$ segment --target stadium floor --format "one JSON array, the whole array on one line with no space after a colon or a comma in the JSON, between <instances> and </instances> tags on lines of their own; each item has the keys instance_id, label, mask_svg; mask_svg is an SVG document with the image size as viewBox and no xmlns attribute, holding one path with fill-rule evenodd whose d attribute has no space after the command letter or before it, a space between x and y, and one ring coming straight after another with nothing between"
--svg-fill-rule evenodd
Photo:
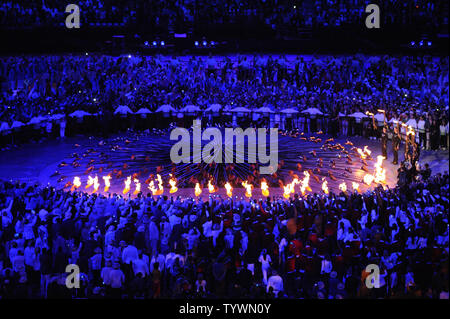
<instances>
[{"instance_id":1,"label":"stadium floor","mask_svg":"<svg viewBox=\"0 0 450 319\"><path fill-rule=\"evenodd\" d=\"M79 189L92 194L92 187L84 189L89 175L93 176L98 175L100 184L98 193L103 193L104 184L102 177L114 171L109 192L114 193L122 193L125 177L137 174L144 194L150 192L144 182L151 173L155 174L158 166L163 167L160 173L163 178L166 195L194 196L194 190L183 186L182 180L188 178L187 172L194 168L192 164L178 164L175 171L171 170L169 154L171 144L168 137L155 134L137 134L128 133L104 139L99 137L73 137L62 140L44 140L40 142L26 144L0 153L0 179L37 183L44 185L49 184L58 188L63 188L76 176L80 177L82 185ZM292 182L292 173L296 174L302 179L304 170L317 168L318 158L323 158L323 167L314 173L318 178L310 178L309 184L313 193L321 191L323 177L327 180L330 191L339 192L339 184L345 181L348 189L352 189L352 181L360 184L360 191L366 191L369 187L361 182L366 172L361 169L362 164L359 158L350 151L351 146L344 143L351 141L355 147L362 148L367 145L372 152L372 160L366 160L369 173L372 173L376 158L381 152L380 142L359 137L335 139L332 143L344 145L350 153L353 162L347 163L344 153L341 158L336 157L339 152L321 149L327 136L311 135L323 141L319 142L306 141L287 136L279 136L279 161L283 160L285 163L276 174L287 183ZM420 164L429 163L433 173L448 171L449 151L422 151ZM392 164L391 142L388 146L388 160L383 161L383 166L386 170L386 184L390 187L395 187L397 180L397 166ZM170 194L168 180L171 171L179 181L179 188L176 193ZM270 196L282 196L283 190L279 187L270 187ZM233 196L244 196L245 190L241 187L234 187ZM253 198L263 197L258 184L253 191ZM226 196L226 190L221 188L214 194ZM207 189L203 189L201 197L206 198L209 194ZM71 165L75 158L79 158L77 167ZM331 169L330 162L333 158L337 166ZM403 151L401 147L398 159L403 160ZM298 172L297 163L302 164L302 171ZM331 171L336 180L330 178L327 171ZM136 187L132 181L130 195ZM118 171L122 173L120 177L115 178ZM317 156L310 154L315 149ZM306 161L302 160L305 154ZM298 192L299 186L294 189Z\"/></svg>"}]
</instances>

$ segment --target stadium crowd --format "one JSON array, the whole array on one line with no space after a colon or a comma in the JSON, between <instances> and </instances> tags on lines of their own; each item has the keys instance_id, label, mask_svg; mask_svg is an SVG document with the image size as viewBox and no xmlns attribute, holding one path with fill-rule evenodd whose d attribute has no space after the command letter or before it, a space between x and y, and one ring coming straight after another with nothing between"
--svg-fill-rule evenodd
<instances>
[{"instance_id":1,"label":"stadium crowd","mask_svg":"<svg viewBox=\"0 0 450 319\"><path fill-rule=\"evenodd\" d=\"M424 56L408 57L355 55L338 57L324 56L271 56L253 55L192 57L128 55L117 57L85 53L87 55L0 57L0 75L2 88L0 98L0 118L2 134L14 127L14 123L26 124L35 117L61 113L65 116L78 109L102 116L113 113L118 105L128 105L133 112L145 107L154 112L160 105L171 104L177 111L189 104L197 105L202 111L212 104L218 103L229 109L238 106L254 110L262 106L277 112L288 107L299 111L309 108L316 108L336 121L345 135L362 134L357 132L345 134L350 114L370 111L376 115L378 109L386 110L386 120L390 123L395 120L405 122L415 119L414 129L421 134L428 134L430 143L420 143L429 149L448 148L448 59Z\"/></svg>"},{"instance_id":2,"label":"stadium crowd","mask_svg":"<svg viewBox=\"0 0 450 319\"><path fill-rule=\"evenodd\" d=\"M219 297L254 298L448 298L449 202L449 173L433 175L428 169L412 175L410 170L405 170L407 182L391 189L379 187L365 193L315 194L304 197L296 195L289 200L269 197L264 201L229 199L211 196L208 201L162 196L139 196L133 199L114 194L108 196L58 190L53 188L6 181L0 182L0 298L214 298ZM66 289L66 267L71 263L80 268L80 288ZM376 264L380 269L380 287L368 290L365 280L368 274L365 270L368 264Z\"/></svg>"},{"instance_id":3,"label":"stadium crowd","mask_svg":"<svg viewBox=\"0 0 450 319\"><path fill-rule=\"evenodd\" d=\"M372 2L365 0L321 0L296 2L291 0L263 0L259 1L241 0L212 1L196 0L179 0L140 2L125 0L116 1L106 0L82 0L77 2L81 12L81 22L91 26L140 27L144 26L156 33L163 34L171 30L187 31L192 26L195 33L204 33L221 25L239 25L248 28L265 28L284 35L297 32L302 28L332 28L358 25L366 19L365 7ZM392 0L379 2L383 27L418 28L433 32L441 30L443 25L448 25L446 1L410 0L400 2ZM58 0L18 1L7 0L0 3L0 25L10 28L51 27L64 26L66 15L64 6Z\"/></svg>"}]
</instances>

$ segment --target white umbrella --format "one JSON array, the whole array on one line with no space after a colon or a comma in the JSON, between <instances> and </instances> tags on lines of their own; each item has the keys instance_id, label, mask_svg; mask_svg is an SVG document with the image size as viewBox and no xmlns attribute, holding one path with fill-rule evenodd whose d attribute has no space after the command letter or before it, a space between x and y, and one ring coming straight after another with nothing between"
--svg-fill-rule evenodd
<instances>
[{"instance_id":1,"label":"white umbrella","mask_svg":"<svg viewBox=\"0 0 450 319\"><path fill-rule=\"evenodd\" d=\"M356 112L350 115L349 116L349 117L360 118L366 118L367 116L367 115L361 112Z\"/></svg>"},{"instance_id":2,"label":"white umbrella","mask_svg":"<svg viewBox=\"0 0 450 319\"><path fill-rule=\"evenodd\" d=\"M251 110L247 108L243 107L237 107L232 109L231 108L231 112L247 113L252 111Z\"/></svg>"},{"instance_id":3,"label":"white umbrella","mask_svg":"<svg viewBox=\"0 0 450 319\"><path fill-rule=\"evenodd\" d=\"M346 117L347 115L341 112L339 112L338 115L338 117Z\"/></svg>"},{"instance_id":4,"label":"white umbrella","mask_svg":"<svg viewBox=\"0 0 450 319\"><path fill-rule=\"evenodd\" d=\"M85 116L90 116L91 114L85 111L81 110L78 110L74 112L69 115L71 117L83 118Z\"/></svg>"},{"instance_id":5,"label":"white umbrella","mask_svg":"<svg viewBox=\"0 0 450 319\"><path fill-rule=\"evenodd\" d=\"M283 113L288 114L294 114L299 112L295 109L291 108L286 108L288 109L284 109L279 112Z\"/></svg>"},{"instance_id":6,"label":"white umbrella","mask_svg":"<svg viewBox=\"0 0 450 319\"><path fill-rule=\"evenodd\" d=\"M153 113L147 108L143 108L139 109L136 113L137 114L148 114Z\"/></svg>"},{"instance_id":7,"label":"white umbrella","mask_svg":"<svg viewBox=\"0 0 450 319\"><path fill-rule=\"evenodd\" d=\"M319 109L315 108L309 108L304 110L300 113L307 113L313 115L323 115L323 114Z\"/></svg>"},{"instance_id":8,"label":"white umbrella","mask_svg":"<svg viewBox=\"0 0 450 319\"><path fill-rule=\"evenodd\" d=\"M262 107L257 109L253 112L258 113L275 113L268 107Z\"/></svg>"},{"instance_id":9,"label":"white umbrella","mask_svg":"<svg viewBox=\"0 0 450 319\"><path fill-rule=\"evenodd\" d=\"M25 124L19 121L14 121L12 125L11 124L11 128L18 128L24 126Z\"/></svg>"},{"instance_id":10,"label":"white umbrella","mask_svg":"<svg viewBox=\"0 0 450 319\"><path fill-rule=\"evenodd\" d=\"M120 114L125 115L129 113L133 113L131 109L127 106L123 105L119 106L118 106L115 111L114 114Z\"/></svg>"},{"instance_id":11,"label":"white umbrella","mask_svg":"<svg viewBox=\"0 0 450 319\"><path fill-rule=\"evenodd\" d=\"M41 123L41 122L46 120L46 118L41 116L36 116L38 117L34 117L27 123L30 124L37 124Z\"/></svg>"},{"instance_id":12,"label":"white umbrella","mask_svg":"<svg viewBox=\"0 0 450 319\"><path fill-rule=\"evenodd\" d=\"M166 104L161 106L154 112L162 112L167 113L172 112L176 112L177 110L170 105Z\"/></svg>"},{"instance_id":13,"label":"white umbrella","mask_svg":"<svg viewBox=\"0 0 450 319\"><path fill-rule=\"evenodd\" d=\"M180 110L180 112L185 113L192 113L201 111L201 110L198 106L194 105L188 105L186 106Z\"/></svg>"},{"instance_id":14,"label":"white umbrella","mask_svg":"<svg viewBox=\"0 0 450 319\"><path fill-rule=\"evenodd\" d=\"M222 105L218 104L212 104L204 111L207 112L220 112L221 108L222 110Z\"/></svg>"},{"instance_id":15,"label":"white umbrella","mask_svg":"<svg viewBox=\"0 0 450 319\"><path fill-rule=\"evenodd\" d=\"M9 124L6 122L2 122L0 126L0 131L5 131L10 129Z\"/></svg>"}]
</instances>

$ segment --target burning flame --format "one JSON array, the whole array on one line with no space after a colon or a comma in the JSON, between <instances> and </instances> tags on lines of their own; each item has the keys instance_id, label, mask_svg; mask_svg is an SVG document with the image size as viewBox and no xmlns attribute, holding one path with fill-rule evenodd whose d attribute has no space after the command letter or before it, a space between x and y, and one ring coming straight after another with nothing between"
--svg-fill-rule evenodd
<instances>
[{"instance_id":1,"label":"burning flame","mask_svg":"<svg viewBox=\"0 0 450 319\"><path fill-rule=\"evenodd\" d=\"M361 159L365 159L369 156L371 155L371 151L368 148L368 146L364 146L364 150L363 150L360 148L358 148L356 149L361 158Z\"/></svg>"},{"instance_id":2,"label":"burning flame","mask_svg":"<svg viewBox=\"0 0 450 319\"><path fill-rule=\"evenodd\" d=\"M371 174L366 174L363 179L364 183L368 185L369 186L370 186L374 179L374 176Z\"/></svg>"},{"instance_id":3,"label":"burning flame","mask_svg":"<svg viewBox=\"0 0 450 319\"><path fill-rule=\"evenodd\" d=\"M217 191L217 188L211 183L211 179L210 181L209 179L208 186L209 193L213 193Z\"/></svg>"},{"instance_id":4,"label":"burning flame","mask_svg":"<svg viewBox=\"0 0 450 319\"><path fill-rule=\"evenodd\" d=\"M158 189L156 193L156 195L160 195L163 194L164 190L163 183L161 176L158 174L157 173Z\"/></svg>"},{"instance_id":5,"label":"burning flame","mask_svg":"<svg viewBox=\"0 0 450 319\"><path fill-rule=\"evenodd\" d=\"M352 181L352 186L353 190L359 192L359 183L353 182Z\"/></svg>"},{"instance_id":6,"label":"burning flame","mask_svg":"<svg viewBox=\"0 0 450 319\"><path fill-rule=\"evenodd\" d=\"M328 194L329 192L329 190L327 184L328 184L326 180L324 178L322 185L322 189L325 194Z\"/></svg>"},{"instance_id":7,"label":"burning flame","mask_svg":"<svg viewBox=\"0 0 450 319\"><path fill-rule=\"evenodd\" d=\"M125 187L123 190L123 194L127 194L130 190L131 180L131 176L128 176L126 180L124 181Z\"/></svg>"},{"instance_id":8,"label":"burning flame","mask_svg":"<svg viewBox=\"0 0 450 319\"><path fill-rule=\"evenodd\" d=\"M294 178L293 182L291 184L291 189L290 187L291 193L293 193L295 192L295 185L300 184L300 181L296 178Z\"/></svg>"},{"instance_id":9,"label":"burning flame","mask_svg":"<svg viewBox=\"0 0 450 319\"><path fill-rule=\"evenodd\" d=\"M73 191L81 186L81 182L79 177L76 176L75 178L74 176L73 185L71 189L71 191Z\"/></svg>"},{"instance_id":10,"label":"burning flame","mask_svg":"<svg viewBox=\"0 0 450 319\"><path fill-rule=\"evenodd\" d=\"M309 191L311 191L311 187L310 189L309 184L310 174L306 171L304 171L304 174L305 176L301 182L301 185L300 190L302 193L302 195L304 195L306 190Z\"/></svg>"},{"instance_id":11,"label":"burning flame","mask_svg":"<svg viewBox=\"0 0 450 319\"><path fill-rule=\"evenodd\" d=\"M155 188L153 179L152 181L150 181L148 188L152 193L152 195L156 195L157 190L158 192L157 188Z\"/></svg>"},{"instance_id":12,"label":"burning flame","mask_svg":"<svg viewBox=\"0 0 450 319\"><path fill-rule=\"evenodd\" d=\"M133 194L136 195L141 191L141 185L138 179L134 179L135 186L135 190Z\"/></svg>"},{"instance_id":13,"label":"burning flame","mask_svg":"<svg viewBox=\"0 0 450 319\"><path fill-rule=\"evenodd\" d=\"M386 158L381 155L380 155L378 156L377 157L377 161L374 166L375 166L375 170L374 179L375 183L384 183L386 179L386 171L382 166L383 160Z\"/></svg>"},{"instance_id":14,"label":"burning flame","mask_svg":"<svg viewBox=\"0 0 450 319\"><path fill-rule=\"evenodd\" d=\"M412 126L407 126L408 130L407 131L407 135L411 135L410 134L414 136L415 134L415 132Z\"/></svg>"},{"instance_id":15,"label":"burning flame","mask_svg":"<svg viewBox=\"0 0 450 319\"><path fill-rule=\"evenodd\" d=\"M345 181L343 182L340 184L339 183L339 188L342 192L346 192L347 191L347 187Z\"/></svg>"},{"instance_id":16,"label":"burning flame","mask_svg":"<svg viewBox=\"0 0 450 319\"><path fill-rule=\"evenodd\" d=\"M252 194L253 185L247 183L249 182L245 181L243 183L242 181L242 186L246 189L245 196L249 198L253 195Z\"/></svg>"},{"instance_id":17,"label":"burning flame","mask_svg":"<svg viewBox=\"0 0 450 319\"><path fill-rule=\"evenodd\" d=\"M268 185L266 181L262 181L261 184L261 188L263 196L267 197L269 196L269 192Z\"/></svg>"},{"instance_id":18,"label":"burning flame","mask_svg":"<svg viewBox=\"0 0 450 319\"><path fill-rule=\"evenodd\" d=\"M105 182L104 192L108 192L109 188L110 188L110 184L111 176L109 175L105 176L103 176L104 184Z\"/></svg>"},{"instance_id":19,"label":"burning flame","mask_svg":"<svg viewBox=\"0 0 450 319\"><path fill-rule=\"evenodd\" d=\"M99 190L100 185L98 181L98 177L96 175L95 178L93 180L93 186L94 188L93 193L97 192L98 188Z\"/></svg>"},{"instance_id":20,"label":"burning flame","mask_svg":"<svg viewBox=\"0 0 450 319\"><path fill-rule=\"evenodd\" d=\"M224 186L226 190L227 194L228 197L232 197L232 193L233 189L231 185L230 185L228 181Z\"/></svg>"},{"instance_id":21,"label":"burning flame","mask_svg":"<svg viewBox=\"0 0 450 319\"><path fill-rule=\"evenodd\" d=\"M295 192L295 185L300 184L300 181L299 182L298 178L294 178L294 180L289 184L283 187L284 191L283 197L284 196L287 200L290 196L290 194ZM309 173L305 171L304 174L305 174L305 178L301 183L304 183L307 174L308 181L307 179L306 184L309 182Z\"/></svg>"},{"instance_id":22,"label":"burning flame","mask_svg":"<svg viewBox=\"0 0 450 319\"><path fill-rule=\"evenodd\" d=\"M286 184L288 185L283 186L284 192L283 196L287 199L289 199L291 192L291 184Z\"/></svg>"},{"instance_id":23,"label":"burning flame","mask_svg":"<svg viewBox=\"0 0 450 319\"><path fill-rule=\"evenodd\" d=\"M171 178L170 177L169 183L171 187L170 189L170 193L174 193L178 191L178 189L176 185L176 179L172 177L172 174L170 174Z\"/></svg>"},{"instance_id":24,"label":"burning flame","mask_svg":"<svg viewBox=\"0 0 450 319\"><path fill-rule=\"evenodd\" d=\"M88 180L86 185L85 188L86 189L87 189L94 184L94 178L93 178L90 176L88 176Z\"/></svg>"},{"instance_id":25,"label":"burning flame","mask_svg":"<svg viewBox=\"0 0 450 319\"><path fill-rule=\"evenodd\" d=\"M202 192L202 188L201 190L199 183L196 183L195 188L195 196L200 196Z\"/></svg>"}]
</instances>

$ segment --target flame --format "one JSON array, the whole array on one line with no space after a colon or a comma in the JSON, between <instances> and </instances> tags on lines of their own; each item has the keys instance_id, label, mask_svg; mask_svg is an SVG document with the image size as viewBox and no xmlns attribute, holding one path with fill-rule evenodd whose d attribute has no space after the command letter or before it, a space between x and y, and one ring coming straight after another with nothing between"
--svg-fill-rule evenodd
<instances>
[{"instance_id":1,"label":"flame","mask_svg":"<svg viewBox=\"0 0 450 319\"><path fill-rule=\"evenodd\" d=\"M283 187L284 189L284 193L283 195L287 200L290 196L290 194L295 192L295 185L306 182L305 181L306 177L305 178L303 181L299 181L298 178L294 178L292 182ZM309 180L309 173L305 171L304 174L307 175L307 178L306 185ZM309 189L309 186L308 187Z\"/></svg>"},{"instance_id":2,"label":"flame","mask_svg":"<svg viewBox=\"0 0 450 319\"><path fill-rule=\"evenodd\" d=\"M364 150L360 148L358 148L356 149L361 158L361 159L365 159L369 156L370 156L372 152L368 149L368 146L364 146Z\"/></svg>"},{"instance_id":3,"label":"flame","mask_svg":"<svg viewBox=\"0 0 450 319\"><path fill-rule=\"evenodd\" d=\"M306 190L309 191L311 191L311 187L310 189L309 184L310 174L306 171L304 171L304 174L305 176L301 182L301 185L300 190L302 193L302 195L304 195Z\"/></svg>"},{"instance_id":4,"label":"flame","mask_svg":"<svg viewBox=\"0 0 450 319\"><path fill-rule=\"evenodd\" d=\"M339 183L339 188L342 192L346 192L347 191L347 187L345 181L343 182L340 184Z\"/></svg>"},{"instance_id":5,"label":"flame","mask_svg":"<svg viewBox=\"0 0 450 319\"><path fill-rule=\"evenodd\" d=\"M233 189L231 185L230 185L228 181L224 186L226 190L227 194L228 197L232 197L232 193Z\"/></svg>"},{"instance_id":6,"label":"flame","mask_svg":"<svg viewBox=\"0 0 450 319\"><path fill-rule=\"evenodd\" d=\"M150 181L148 188L152 193L152 195L157 195L158 190L154 185L154 181L152 181L154 180Z\"/></svg>"},{"instance_id":7,"label":"flame","mask_svg":"<svg viewBox=\"0 0 450 319\"><path fill-rule=\"evenodd\" d=\"M94 178L93 178L90 176L88 176L88 180L86 185L85 188L86 189L87 189L94 184Z\"/></svg>"},{"instance_id":8,"label":"flame","mask_svg":"<svg viewBox=\"0 0 450 319\"><path fill-rule=\"evenodd\" d=\"M196 183L195 188L195 196L200 196L202 192L202 188L201 190L200 185L199 183Z\"/></svg>"},{"instance_id":9,"label":"flame","mask_svg":"<svg viewBox=\"0 0 450 319\"><path fill-rule=\"evenodd\" d=\"M98 188L99 190L100 185L98 181L98 177L96 175L95 178L93 180L93 186L94 188L93 193L97 192Z\"/></svg>"},{"instance_id":10,"label":"flame","mask_svg":"<svg viewBox=\"0 0 450 319\"><path fill-rule=\"evenodd\" d=\"M169 183L171 187L170 189L170 193L174 193L178 191L178 189L176 185L176 179L172 177L172 174L170 174L171 178L170 177Z\"/></svg>"},{"instance_id":11,"label":"flame","mask_svg":"<svg viewBox=\"0 0 450 319\"><path fill-rule=\"evenodd\" d=\"M291 193L294 193L295 191L295 185L300 184L300 180L299 182L298 178L294 178L294 179L291 184Z\"/></svg>"},{"instance_id":12,"label":"flame","mask_svg":"<svg viewBox=\"0 0 450 319\"><path fill-rule=\"evenodd\" d=\"M71 189L71 191L73 191L81 186L81 182L79 177L76 176L75 178L74 176L73 185Z\"/></svg>"},{"instance_id":13,"label":"flame","mask_svg":"<svg viewBox=\"0 0 450 319\"><path fill-rule=\"evenodd\" d=\"M135 190L133 194L136 195L141 191L141 185L138 179L135 179L133 180L135 184Z\"/></svg>"},{"instance_id":14,"label":"flame","mask_svg":"<svg viewBox=\"0 0 450 319\"><path fill-rule=\"evenodd\" d=\"M217 189L211 182L211 179L210 181L209 179L208 186L209 193L214 193L218 190Z\"/></svg>"},{"instance_id":15,"label":"flame","mask_svg":"<svg viewBox=\"0 0 450 319\"><path fill-rule=\"evenodd\" d=\"M369 186L370 186L374 179L374 176L371 174L366 174L363 179L364 183L368 185Z\"/></svg>"},{"instance_id":16,"label":"flame","mask_svg":"<svg viewBox=\"0 0 450 319\"><path fill-rule=\"evenodd\" d=\"M377 157L377 161L374 166L375 166L375 168L374 179L375 183L384 183L386 179L386 171L382 166L383 160L386 158L381 155L380 155L378 156Z\"/></svg>"},{"instance_id":17,"label":"flame","mask_svg":"<svg viewBox=\"0 0 450 319\"><path fill-rule=\"evenodd\" d=\"M408 130L407 131L407 135L411 135L410 134L414 136L415 134L415 132L412 126L407 126Z\"/></svg>"},{"instance_id":18,"label":"flame","mask_svg":"<svg viewBox=\"0 0 450 319\"><path fill-rule=\"evenodd\" d=\"M105 176L103 176L104 184L105 182L104 192L108 192L109 188L110 188L110 184L111 176L109 175Z\"/></svg>"},{"instance_id":19,"label":"flame","mask_svg":"<svg viewBox=\"0 0 450 319\"><path fill-rule=\"evenodd\" d=\"M288 199L290 195L291 194L295 193L295 185L300 184L300 182L297 177L292 180L292 183L288 184L285 186L283 186L284 192L283 197L284 195L284 198ZM308 172L305 171L304 173L309 175ZM309 180L309 177L308 178Z\"/></svg>"},{"instance_id":20,"label":"flame","mask_svg":"<svg viewBox=\"0 0 450 319\"><path fill-rule=\"evenodd\" d=\"M328 194L329 192L329 190L327 184L328 184L326 180L324 178L322 185L322 189L325 194Z\"/></svg>"},{"instance_id":21,"label":"flame","mask_svg":"<svg viewBox=\"0 0 450 319\"><path fill-rule=\"evenodd\" d=\"M291 192L291 184L286 184L288 185L283 186L284 192L283 196L287 199L289 199Z\"/></svg>"},{"instance_id":22,"label":"flame","mask_svg":"<svg viewBox=\"0 0 450 319\"><path fill-rule=\"evenodd\" d=\"M245 196L249 198L252 197L252 193L253 185L249 184L247 181L243 181L245 182L242 182L242 186L246 189Z\"/></svg>"},{"instance_id":23,"label":"flame","mask_svg":"<svg viewBox=\"0 0 450 319\"><path fill-rule=\"evenodd\" d=\"M157 190L155 195L159 195L163 194L164 191L163 182L161 177L158 173L157 176L158 186L158 190Z\"/></svg>"},{"instance_id":24,"label":"flame","mask_svg":"<svg viewBox=\"0 0 450 319\"><path fill-rule=\"evenodd\" d=\"M127 194L130 190L131 180L131 176L128 176L126 180L124 181L125 187L123 190L123 194Z\"/></svg>"},{"instance_id":25,"label":"flame","mask_svg":"<svg viewBox=\"0 0 450 319\"><path fill-rule=\"evenodd\" d=\"M352 186L353 190L359 192L359 183L353 182L352 181Z\"/></svg>"},{"instance_id":26,"label":"flame","mask_svg":"<svg viewBox=\"0 0 450 319\"><path fill-rule=\"evenodd\" d=\"M269 190L268 185L266 181L262 181L261 184L261 188L263 196L268 197L269 195Z\"/></svg>"}]
</instances>

